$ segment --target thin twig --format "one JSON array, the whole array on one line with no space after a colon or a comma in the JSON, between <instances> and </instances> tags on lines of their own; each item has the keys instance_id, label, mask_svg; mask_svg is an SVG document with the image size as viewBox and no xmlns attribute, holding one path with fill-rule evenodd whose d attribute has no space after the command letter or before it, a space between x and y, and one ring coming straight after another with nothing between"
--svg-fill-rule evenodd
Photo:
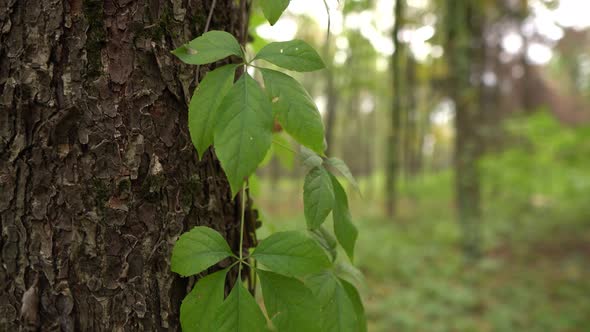
<instances>
[{"instance_id":1,"label":"thin twig","mask_svg":"<svg viewBox=\"0 0 590 332\"><path fill-rule=\"evenodd\" d=\"M216 1L218 0L213 0L209 12L205 26L203 34L209 31L209 29L212 18L213 13L216 6ZM199 82L200 70L200 65L197 66L197 70L196 77L197 83Z\"/></svg>"},{"instance_id":2,"label":"thin twig","mask_svg":"<svg viewBox=\"0 0 590 332\"><path fill-rule=\"evenodd\" d=\"M242 264L244 263L243 254L243 245L244 229L245 213L246 195L245 190L245 186L243 185L241 193L241 215L240 230L239 253L239 259L240 265L239 263L238 278L238 282L241 282L241 278Z\"/></svg>"},{"instance_id":3,"label":"thin twig","mask_svg":"<svg viewBox=\"0 0 590 332\"><path fill-rule=\"evenodd\" d=\"M247 34L248 18L247 2L244 0L240 0L240 12L242 16L242 20L240 30L242 44L245 45L247 41Z\"/></svg>"},{"instance_id":4,"label":"thin twig","mask_svg":"<svg viewBox=\"0 0 590 332\"><path fill-rule=\"evenodd\" d=\"M327 0L323 0L326 10L328 17L328 22L326 40L326 44L328 44L330 40L331 19L330 10Z\"/></svg>"},{"instance_id":5,"label":"thin twig","mask_svg":"<svg viewBox=\"0 0 590 332\"><path fill-rule=\"evenodd\" d=\"M212 3L208 16L205 27L205 31L203 32L208 32L214 9L216 5L216 0L213 0Z\"/></svg>"}]
</instances>

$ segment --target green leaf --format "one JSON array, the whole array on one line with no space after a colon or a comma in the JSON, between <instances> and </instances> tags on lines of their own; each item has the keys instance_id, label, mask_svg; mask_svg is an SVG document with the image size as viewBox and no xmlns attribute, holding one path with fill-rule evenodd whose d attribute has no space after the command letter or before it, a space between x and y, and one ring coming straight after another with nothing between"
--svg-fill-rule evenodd
<instances>
[{"instance_id":1,"label":"green leaf","mask_svg":"<svg viewBox=\"0 0 590 332\"><path fill-rule=\"evenodd\" d=\"M338 241L322 226L318 228L310 231L311 235L316 241L328 254L333 262L336 260L338 251L337 252L337 247Z\"/></svg>"},{"instance_id":2,"label":"green leaf","mask_svg":"<svg viewBox=\"0 0 590 332\"><path fill-rule=\"evenodd\" d=\"M225 97L220 105L216 119L216 125L214 134L215 150L230 184L233 197L240 190L245 179L253 173L264 158L272 142L272 130L273 122L271 106L270 102L256 81L246 73L237 81Z\"/></svg>"},{"instance_id":3,"label":"green leaf","mask_svg":"<svg viewBox=\"0 0 590 332\"><path fill-rule=\"evenodd\" d=\"M225 96L232 86L234 79L236 65L226 65L207 73L195 90L189 106L189 130L192 142L201 158L207 148L213 144L214 120L214 115Z\"/></svg>"},{"instance_id":4,"label":"green leaf","mask_svg":"<svg viewBox=\"0 0 590 332\"><path fill-rule=\"evenodd\" d=\"M344 261L340 261L334 266L333 271L338 278L346 281L352 284L358 289L362 289L366 290L368 286L364 276L362 272L356 267L348 262Z\"/></svg>"},{"instance_id":5,"label":"green leaf","mask_svg":"<svg viewBox=\"0 0 590 332\"><path fill-rule=\"evenodd\" d=\"M331 265L330 261L320 246L309 237L297 231L287 231L274 233L262 241L254 251L252 257L272 271L289 276L303 276L321 271L327 268Z\"/></svg>"},{"instance_id":6,"label":"green leaf","mask_svg":"<svg viewBox=\"0 0 590 332\"><path fill-rule=\"evenodd\" d=\"M261 5L265 16L271 25L274 25L280 17L284 10L288 7L290 0L261 0Z\"/></svg>"},{"instance_id":7,"label":"green leaf","mask_svg":"<svg viewBox=\"0 0 590 332\"><path fill-rule=\"evenodd\" d=\"M326 160L326 163L334 168L343 175L346 179L348 181L352 184L356 191L360 193L360 189L358 184L347 165L341 160L337 158L330 158Z\"/></svg>"},{"instance_id":8,"label":"green leaf","mask_svg":"<svg viewBox=\"0 0 590 332\"><path fill-rule=\"evenodd\" d=\"M267 44L256 56L254 60L261 59L267 61L285 69L303 72L313 71L325 68L325 65L316 51L308 44L301 40L291 40L293 41L281 42L275 42Z\"/></svg>"},{"instance_id":9,"label":"green leaf","mask_svg":"<svg viewBox=\"0 0 590 332\"><path fill-rule=\"evenodd\" d=\"M283 73L268 69L261 69L267 93L269 94L272 101L273 112L276 114L279 122L286 131L301 144L320 154L324 154L324 129L320 113L311 97L301 84L291 77Z\"/></svg>"},{"instance_id":10,"label":"green leaf","mask_svg":"<svg viewBox=\"0 0 590 332\"><path fill-rule=\"evenodd\" d=\"M335 199L332 216L333 216L334 232L339 242L349 257L351 261L353 260L355 244L358 236L358 230L352 222L351 214L349 210L348 201L346 193L334 175L330 174L330 176L333 187Z\"/></svg>"},{"instance_id":11,"label":"green leaf","mask_svg":"<svg viewBox=\"0 0 590 332\"><path fill-rule=\"evenodd\" d=\"M332 209L335 201L334 191L330 175L326 169L322 167L316 167L307 174L304 184L304 212L307 223L309 229L315 229L321 226Z\"/></svg>"},{"instance_id":12,"label":"green leaf","mask_svg":"<svg viewBox=\"0 0 590 332\"><path fill-rule=\"evenodd\" d=\"M199 65L215 62L231 55L235 55L243 58L242 50L238 42L233 35L224 31L209 31L199 37L180 47L171 52L179 58L179 59L188 64Z\"/></svg>"},{"instance_id":13,"label":"green leaf","mask_svg":"<svg viewBox=\"0 0 590 332\"><path fill-rule=\"evenodd\" d=\"M223 237L216 231L208 227L200 226L194 228L180 236L173 249L171 263L171 270L183 276L190 276L198 273L213 265L223 259L233 255L232 251Z\"/></svg>"},{"instance_id":14,"label":"green leaf","mask_svg":"<svg viewBox=\"0 0 590 332\"><path fill-rule=\"evenodd\" d=\"M354 305L340 281L330 272L324 272L324 273L313 275L305 279L305 283L311 290L320 303L321 309L322 332L358 332L359 322L356 313Z\"/></svg>"},{"instance_id":15,"label":"green leaf","mask_svg":"<svg viewBox=\"0 0 590 332\"><path fill-rule=\"evenodd\" d=\"M318 167L322 165L323 163L323 159L314 152L304 146L301 146L300 151L302 161L304 165L310 168Z\"/></svg>"},{"instance_id":16,"label":"green leaf","mask_svg":"<svg viewBox=\"0 0 590 332\"><path fill-rule=\"evenodd\" d=\"M253 197L258 197L261 193L261 186L259 177L255 174L254 174L248 178L248 189L250 193ZM259 209L261 208L257 207L255 208Z\"/></svg>"},{"instance_id":17,"label":"green leaf","mask_svg":"<svg viewBox=\"0 0 590 332\"><path fill-rule=\"evenodd\" d=\"M300 281L294 278L284 276L267 271L257 270L263 294L264 301L267 312L277 330L283 332L320 332L320 325L316 315L320 312L319 304L309 289Z\"/></svg>"},{"instance_id":18,"label":"green leaf","mask_svg":"<svg viewBox=\"0 0 590 332\"><path fill-rule=\"evenodd\" d=\"M280 134L273 134L273 148L280 163L285 169L292 170L294 165L295 153L291 147L292 145L290 141L284 136Z\"/></svg>"},{"instance_id":19,"label":"green leaf","mask_svg":"<svg viewBox=\"0 0 590 332\"><path fill-rule=\"evenodd\" d=\"M180 309L180 319L183 332L213 331L214 327L212 325L214 321L216 312L223 302L224 298L224 288L226 275L228 270L224 269L198 280L192 291L186 296L182 302Z\"/></svg>"},{"instance_id":20,"label":"green leaf","mask_svg":"<svg viewBox=\"0 0 590 332\"><path fill-rule=\"evenodd\" d=\"M265 156L264 160L259 164L259 167L263 167L269 164L273 158L273 156L277 158L279 162L285 169L292 170L294 165L295 154L291 147L291 143L285 136L280 133L273 133L273 139L271 147Z\"/></svg>"},{"instance_id":21,"label":"green leaf","mask_svg":"<svg viewBox=\"0 0 590 332\"><path fill-rule=\"evenodd\" d=\"M255 300L248 291L243 286L241 281L237 281L228 297L217 311L216 315L215 324L216 328L209 331L222 332L261 332L268 331L264 315L258 306Z\"/></svg>"},{"instance_id":22,"label":"green leaf","mask_svg":"<svg viewBox=\"0 0 590 332\"><path fill-rule=\"evenodd\" d=\"M362 300L356 288L351 284L345 280L339 279L339 280L347 294L352 303L357 317L358 327L355 331L363 332L367 332L367 322L363 305Z\"/></svg>"}]
</instances>

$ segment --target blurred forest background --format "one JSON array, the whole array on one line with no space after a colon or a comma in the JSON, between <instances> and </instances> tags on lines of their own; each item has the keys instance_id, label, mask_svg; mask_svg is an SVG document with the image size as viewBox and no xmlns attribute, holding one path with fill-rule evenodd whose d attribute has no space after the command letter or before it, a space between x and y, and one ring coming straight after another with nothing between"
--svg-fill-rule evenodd
<instances>
[{"instance_id":1,"label":"blurred forest background","mask_svg":"<svg viewBox=\"0 0 590 332\"><path fill-rule=\"evenodd\" d=\"M329 155L344 159L359 182L361 194L351 196L353 217L361 232L355 262L365 276L363 280L341 254L342 268L362 286L371 331L588 331L590 327L590 63L590 2L583 0L359 0L323 1L293 0L287 12L273 28L266 23L259 9L255 7L251 19L252 50L258 49L267 42L300 38L315 44L330 69L300 77L316 101L325 120ZM301 195L303 172L294 152L297 148L278 134L266 164L251 184L264 224L259 237L273 231L304 225Z\"/></svg>"}]
</instances>

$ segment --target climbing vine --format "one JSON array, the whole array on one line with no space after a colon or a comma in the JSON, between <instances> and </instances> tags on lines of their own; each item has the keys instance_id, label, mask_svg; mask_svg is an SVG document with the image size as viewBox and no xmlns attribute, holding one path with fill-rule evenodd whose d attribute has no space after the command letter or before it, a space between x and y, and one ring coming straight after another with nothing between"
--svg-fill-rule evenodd
<instances>
[{"instance_id":1,"label":"climbing vine","mask_svg":"<svg viewBox=\"0 0 590 332\"><path fill-rule=\"evenodd\" d=\"M311 97L299 82L283 72L261 67L257 64L264 61L289 71L308 72L323 69L325 64L315 50L303 41L274 42L266 45L250 60L233 35L222 31L209 31L172 52L186 64L201 65L215 62L230 56L240 57L242 63L225 65L208 72L195 91L189 106L189 129L192 142L200 156L212 145L230 184L233 198L241 191L242 209L240 229L240 250L236 256L219 232L207 227L196 227L181 235L172 251L171 270L183 276L195 275L229 257L234 261L229 267L200 279L181 304L181 324L184 331L235 331L251 332L275 330L282 332L299 331L348 332L367 331L362 302L353 281L354 268L349 264L336 259L338 242L351 262L358 233L351 219L346 191L332 171L336 171L358 189L355 179L343 161L325 156L324 129L320 114ZM247 180L261 164L273 143L273 129L275 121L302 147L299 154L308 171L304 181L304 211L308 232L292 231L274 233L265 239L246 257L243 250L245 194ZM249 265L260 280L266 316L241 281L242 265ZM270 23L274 24L289 4L289 0L261 0L263 11ZM232 268L238 268L238 279L228 296L224 299L224 286L227 273ZM240 66L261 71L264 88L245 69L243 75L234 83L235 71ZM330 212L333 216L334 238L323 224Z\"/></svg>"}]
</instances>

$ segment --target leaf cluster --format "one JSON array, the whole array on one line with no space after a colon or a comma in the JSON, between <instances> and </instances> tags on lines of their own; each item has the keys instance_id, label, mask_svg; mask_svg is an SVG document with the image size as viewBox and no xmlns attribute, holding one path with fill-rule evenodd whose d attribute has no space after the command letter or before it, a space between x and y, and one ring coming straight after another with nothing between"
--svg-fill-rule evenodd
<instances>
[{"instance_id":1,"label":"leaf cluster","mask_svg":"<svg viewBox=\"0 0 590 332\"><path fill-rule=\"evenodd\" d=\"M241 188L245 178L249 178L263 160L272 143L272 132L275 118L283 129L301 144L322 155L324 150L324 129L320 114L311 97L298 81L288 75L272 69L261 69L265 86L265 90L246 72L234 83L235 71L238 66L253 66L252 61L262 60L283 68L301 72L312 71L324 68L323 62L315 50L308 44L300 40L271 43L262 48L258 54L250 61L246 61L244 53L236 39L229 33L221 31L210 31L172 52L186 64L204 64L218 61L230 56L241 57L242 63L222 66L208 73L193 94L189 107L189 130L192 142L200 156L213 145L230 184L234 197Z\"/></svg>"},{"instance_id":2,"label":"leaf cluster","mask_svg":"<svg viewBox=\"0 0 590 332\"><path fill-rule=\"evenodd\" d=\"M266 238L246 257L234 254L220 233L209 227L196 227L180 236L174 247L171 262L171 270L183 276L191 276L204 272L223 260L229 259L234 262L227 268L210 274L199 280L181 304L181 324L184 331L341 331L345 332L366 331L364 312L360 296L343 271L351 271L335 264L338 242L352 261L358 232L351 219L346 192L331 170L336 170L357 188L356 182L343 160L325 157L324 130L321 116L312 98L299 82L283 72L253 65L253 61L264 61L287 70L306 72L325 68L324 63L313 48L302 40L271 43L263 47L253 59L248 61L242 47L231 34L221 31L210 31L172 51L184 63L197 65L213 63L231 56L240 58L241 62L222 66L210 71L195 90L189 105L189 129L192 142L201 157L208 148L213 146L230 185L233 197L243 188L245 180L252 175L264 160L273 142L275 121L296 141L302 146L300 156L309 169L304 185L304 208L308 232L291 231L275 233ZM242 264L250 265L260 280L267 317L240 280L232 285L228 297L224 296L228 271L238 265L240 278ZM273 25L288 5L289 0L263 0L261 4L266 17ZM264 88L246 71L235 83L236 69L240 66L257 68L262 74ZM331 212L333 216L335 240L322 225ZM253 259L259 264L251 264Z\"/></svg>"},{"instance_id":3,"label":"leaf cluster","mask_svg":"<svg viewBox=\"0 0 590 332\"><path fill-rule=\"evenodd\" d=\"M254 268L260 280L266 312L271 322L268 322L252 296L239 281L234 285L228 297L223 299L227 273L239 260L227 268L201 278L183 301L181 307L181 323L184 331L269 331L273 329L280 331L360 331L365 329L364 312L360 298L354 286L347 281L345 276L339 276L327 254L312 236L298 231L276 232L260 242L259 246L251 253L250 258L257 260L260 266ZM182 235L174 247L171 265L172 271L184 276L199 274L220 261L227 258L239 259L231 250L219 232L207 227L199 226ZM327 312L318 319L317 312Z\"/></svg>"}]
</instances>

